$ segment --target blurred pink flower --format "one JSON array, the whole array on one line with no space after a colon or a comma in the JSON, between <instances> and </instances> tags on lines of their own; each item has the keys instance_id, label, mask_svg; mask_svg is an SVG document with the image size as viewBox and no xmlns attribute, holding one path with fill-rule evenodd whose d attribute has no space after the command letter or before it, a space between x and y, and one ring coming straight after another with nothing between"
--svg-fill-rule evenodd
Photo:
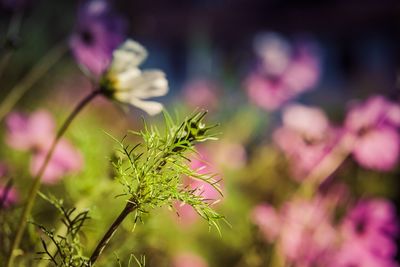
<instances>
[{"instance_id":1,"label":"blurred pink flower","mask_svg":"<svg viewBox=\"0 0 400 267\"><path fill-rule=\"evenodd\" d=\"M320 139L324 138L326 134L330 129L330 124L326 115L322 109L315 107L311 107L298 104L293 104L286 107L283 112L283 125L297 132L302 134L304 138L312 140L315 139Z\"/></svg>"},{"instance_id":2,"label":"blurred pink flower","mask_svg":"<svg viewBox=\"0 0 400 267\"><path fill-rule=\"evenodd\" d=\"M49 112L44 110L40 110L33 113L29 116L21 113L11 113L6 119L6 128L7 126L6 140L7 144L12 147L19 150L31 150L42 149L48 142L54 138L54 134L55 124Z\"/></svg>"},{"instance_id":3,"label":"blurred pink flower","mask_svg":"<svg viewBox=\"0 0 400 267\"><path fill-rule=\"evenodd\" d=\"M203 197L205 201L212 204L216 204L220 200L221 196L219 192L210 184L201 180L195 179L187 176L183 184L194 191L194 194L198 195ZM212 174L216 172L213 167L209 165L208 160L210 158L207 151L204 148L200 147L198 148L199 154L191 157L191 168L196 171L200 174ZM181 222L187 225L194 223L199 217L199 216L196 212L190 205L181 202L176 204L176 208ZM221 182L217 182L220 187L222 186ZM216 177L214 179L218 180L220 178Z\"/></svg>"},{"instance_id":4,"label":"blurred pink flower","mask_svg":"<svg viewBox=\"0 0 400 267\"><path fill-rule=\"evenodd\" d=\"M268 111L272 111L277 109L285 102L290 98L291 98L286 90L279 81L274 81L263 76L258 73L251 73L247 78L245 82L245 86L247 91L248 96L253 103Z\"/></svg>"},{"instance_id":5,"label":"blurred pink flower","mask_svg":"<svg viewBox=\"0 0 400 267\"><path fill-rule=\"evenodd\" d=\"M189 252L184 252L175 256L173 260L173 267L207 267L208 265L204 259L197 255Z\"/></svg>"},{"instance_id":6,"label":"blurred pink flower","mask_svg":"<svg viewBox=\"0 0 400 267\"><path fill-rule=\"evenodd\" d=\"M290 63L291 59L292 48L289 42L284 38L278 34L274 33L264 33L256 36L253 43L254 50L257 56L261 62L261 68L265 74L270 75L282 75Z\"/></svg>"},{"instance_id":7,"label":"blurred pink flower","mask_svg":"<svg viewBox=\"0 0 400 267\"><path fill-rule=\"evenodd\" d=\"M81 155L70 143L65 140L61 140L57 146L44 173L42 177L42 182L48 184L53 184L58 182L63 176L68 174L75 173L81 170L83 164L83 160ZM34 154L31 162L30 171L33 176L36 175L42 165L45 158L47 154L47 150L41 150Z\"/></svg>"},{"instance_id":8,"label":"blurred pink flower","mask_svg":"<svg viewBox=\"0 0 400 267\"><path fill-rule=\"evenodd\" d=\"M284 257L290 266L300 266L305 267L318 266L325 261L326 257L330 255L337 239L337 233L331 223L331 217L325 201L322 197L318 196L312 200L296 199L285 203L279 211L268 204L260 204L253 209L251 216L252 221L259 227L265 239L269 242L276 242L277 248Z\"/></svg>"},{"instance_id":9,"label":"blurred pink flower","mask_svg":"<svg viewBox=\"0 0 400 267\"><path fill-rule=\"evenodd\" d=\"M299 45L297 48L297 53L295 57L284 73L281 78L283 83L287 88L289 90L296 95L312 89L317 83L319 79L320 73L319 59L312 53L307 45Z\"/></svg>"},{"instance_id":10,"label":"blurred pink flower","mask_svg":"<svg viewBox=\"0 0 400 267\"><path fill-rule=\"evenodd\" d=\"M330 267L375 267L397 267L400 266L393 261L395 260L386 259L377 257L372 253L361 246L356 242L346 242L329 262Z\"/></svg>"},{"instance_id":11,"label":"blurred pink flower","mask_svg":"<svg viewBox=\"0 0 400 267\"><path fill-rule=\"evenodd\" d=\"M311 267L316 266L343 267L355 266L360 267L398 267L394 259L396 252L396 238L399 233L399 226L394 207L389 201L382 199L361 200L347 212L340 222L334 223L333 212L337 207L330 197L318 195L313 199L309 200L301 199L296 199L286 203L278 211L268 204L260 204L253 209L251 218L256 225L258 225L264 237L268 242L276 242L277 249L285 258L285 262L291 266Z\"/></svg>"},{"instance_id":12,"label":"blurred pink flower","mask_svg":"<svg viewBox=\"0 0 400 267\"><path fill-rule=\"evenodd\" d=\"M344 238L344 242L351 242L352 244L356 244L373 255L378 258L392 258L396 253L396 247L395 238L399 232L399 225L396 217L395 208L391 203L383 199L373 199L371 200L364 200L360 202L348 212L342 223L341 231Z\"/></svg>"},{"instance_id":13,"label":"blurred pink flower","mask_svg":"<svg viewBox=\"0 0 400 267\"><path fill-rule=\"evenodd\" d=\"M281 219L278 213L275 208L267 203L263 203L258 205L254 207L251 213L251 218L252 222L258 226L265 239L269 242L273 242L280 233L281 225Z\"/></svg>"},{"instance_id":14,"label":"blurred pink flower","mask_svg":"<svg viewBox=\"0 0 400 267\"><path fill-rule=\"evenodd\" d=\"M372 96L362 103L357 103L353 105L346 116L345 127L353 141L353 154L355 159L358 163L366 168L384 171L388 171L392 169L397 165L400 153L400 136L398 130L400 123L400 105L391 102L381 96Z\"/></svg>"},{"instance_id":15,"label":"blurred pink flower","mask_svg":"<svg viewBox=\"0 0 400 267\"><path fill-rule=\"evenodd\" d=\"M281 105L294 98L299 94L312 89L317 84L320 74L319 58L313 53L310 44L298 44L290 49L285 41L276 36L266 38L260 38L256 46L256 51L263 61L262 68L257 69L249 75L245 82L245 86L250 100L260 107L270 111L278 109Z\"/></svg>"},{"instance_id":16,"label":"blurred pink flower","mask_svg":"<svg viewBox=\"0 0 400 267\"><path fill-rule=\"evenodd\" d=\"M18 113L13 113L8 116L6 121L7 127L6 142L13 148L21 150L27 150L32 152L32 156L30 170L31 174L35 176L39 170L46 156L51 143L55 137L55 123L51 115L47 111L41 110L33 113L29 116ZM82 168L83 162L81 154L65 139L61 139L56 147L51 159L42 178L43 183L53 184L60 180L64 175L78 171Z\"/></svg>"},{"instance_id":17,"label":"blurred pink flower","mask_svg":"<svg viewBox=\"0 0 400 267\"><path fill-rule=\"evenodd\" d=\"M341 243L337 251L331 255L329 262L329 266L336 267L345 267L349 266L366 267L394 267L399 266L394 259L396 252L396 244L395 239L399 231L399 227L395 212L395 208L388 200L381 199L360 200L355 206L351 208L341 222L340 232L341 236Z\"/></svg>"},{"instance_id":18,"label":"blurred pink flower","mask_svg":"<svg viewBox=\"0 0 400 267\"><path fill-rule=\"evenodd\" d=\"M18 194L15 188L12 187L7 189L6 187L2 186L0 186L0 203L6 208L11 206L12 205L17 203L19 198Z\"/></svg>"},{"instance_id":19,"label":"blurred pink flower","mask_svg":"<svg viewBox=\"0 0 400 267\"><path fill-rule=\"evenodd\" d=\"M323 201L317 197L311 201L301 200L296 200L286 203L281 210L281 228L279 238L279 245L283 253L294 266L319 266L318 262L324 261L326 256L330 253L336 240L336 232L331 223L330 215Z\"/></svg>"},{"instance_id":20,"label":"blurred pink flower","mask_svg":"<svg viewBox=\"0 0 400 267\"><path fill-rule=\"evenodd\" d=\"M314 107L309 107L297 104L286 107L283 112L283 126L275 130L273 134L273 140L284 153L290 162L293 176L295 179L300 181L306 177L314 167L316 167L321 161L332 149L337 142L340 136L340 132L331 126L325 114L321 109Z\"/></svg>"},{"instance_id":21,"label":"blurred pink flower","mask_svg":"<svg viewBox=\"0 0 400 267\"><path fill-rule=\"evenodd\" d=\"M247 158L246 150L242 144L223 140L219 140L218 143L213 144L213 162L219 166L224 167L231 169L237 169L242 167L246 164Z\"/></svg>"},{"instance_id":22,"label":"blurred pink flower","mask_svg":"<svg viewBox=\"0 0 400 267\"><path fill-rule=\"evenodd\" d=\"M183 94L185 102L192 107L197 108L201 108L209 110L214 109L218 106L218 101L219 103L218 96L219 90L217 85L209 80L199 79L191 81L184 86L183 90Z\"/></svg>"},{"instance_id":23,"label":"blurred pink flower","mask_svg":"<svg viewBox=\"0 0 400 267\"><path fill-rule=\"evenodd\" d=\"M112 53L122 42L125 38L125 24L122 18L115 14L112 10L109 2L105 0L85 0L79 8L76 28L70 39L70 44L73 54L80 65L86 69L92 74L99 77L106 69L110 63L112 58Z\"/></svg>"}]
</instances>

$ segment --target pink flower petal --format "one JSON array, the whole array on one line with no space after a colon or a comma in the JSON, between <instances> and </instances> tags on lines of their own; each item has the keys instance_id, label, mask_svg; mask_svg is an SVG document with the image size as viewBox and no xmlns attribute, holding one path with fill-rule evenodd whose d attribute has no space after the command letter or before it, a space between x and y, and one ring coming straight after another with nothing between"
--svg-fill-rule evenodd
<instances>
[{"instance_id":1,"label":"pink flower petal","mask_svg":"<svg viewBox=\"0 0 400 267\"><path fill-rule=\"evenodd\" d=\"M397 131L390 127L383 127L370 130L362 136L356 141L353 153L356 161L361 165L366 168L383 171L388 171L396 167L397 163L399 159L400 137Z\"/></svg>"},{"instance_id":2,"label":"pink flower petal","mask_svg":"<svg viewBox=\"0 0 400 267\"><path fill-rule=\"evenodd\" d=\"M3 201L3 198L4 200L3 205L6 208L11 206L12 205L17 203L19 199L19 197L18 193L15 188L12 187L6 190L6 188L2 186L0 186L0 201ZM4 197L5 197L7 198L4 199ZM7 194L6 196L4 195Z\"/></svg>"},{"instance_id":3,"label":"pink flower petal","mask_svg":"<svg viewBox=\"0 0 400 267\"><path fill-rule=\"evenodd\" d=\"M7 129L6 142L13 148L21 150L40 149L47 145L54 137L54 132L55 124L51 116L48 112L43 110L40 110L33 113L29 117L20 113L12 113L8 116L6 121Z\"/></svg>"},{"instance_id":4,"label":"pink flower petal","mask_svg":"<svg viewBox=\"0 0 400 267\"><path fill-rule=\"evenodd\" d=\"M272 242L278 235L281 228L281 220L275 208L266 203L255 206L251 213L251 219L260 229L264 237L267 241Z\"/></svg>"},{"instance_id":5,"label":"pink flower petal","mask_svg":"<svg viewBox=\"0 0 400 267\"><path fill-rule=\"evenodd\" d=\"M181 253L175 256L173 260L173 267L208 267L208 265L204 259L197 255L189 252L183 252L185 253Z\"/></svg>"},{"instance_id":6,"label":"pink flower petal","mask_svg":"<svg viewBox=\"0 0 400 267\"><path fill-rule=\"evenodd\" d=\"M65 175L77 172L81 169L83 164L83 160L81 155L78 151L73 148L71 144L64 140L61 140L57 146L47 167L43 175L42 179L43 183L52 184L56 183ZM42 150L35 154L32 159L30 171L33 176L36 175L42 165L47 153L47 150Z\"/></svg>"},{"instance_id":7,"label":"pink flower petal","mask_svg":"<svg viewBox=\"0 0 400 267\"><path fill-rule=\"evenodd\" d=\"M286 107L283 112L283 125L297 132L307 138L312 139L322 139L326 134L329 129L329 123L328 119L323 110L319 108L306 106L298 104L293 104Z\"/></svg>"}]
</instances>

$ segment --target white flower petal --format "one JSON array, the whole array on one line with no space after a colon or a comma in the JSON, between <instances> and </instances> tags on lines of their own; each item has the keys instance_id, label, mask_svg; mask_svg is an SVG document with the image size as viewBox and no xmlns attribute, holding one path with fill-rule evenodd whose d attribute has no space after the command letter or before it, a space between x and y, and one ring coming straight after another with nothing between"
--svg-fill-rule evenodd
<instances>
[{"instance_id":1,"label":"white flower petal","mask_svg":"<svg viewBox=\"0 0 400 267\"><path fill-rule=\"evenodd\" d=\"M120 89L115 93L122 95L126 95L122 98L130 97L128 98L135 97L141 99L147 99L147 98L163 96L168 93L168 83L163 72L155 70L153 71L145 71L139 75L135 75L135 72L123 73L117 76L117 87Z\"/></svg>"},{"instance_id":2,"label":"white flower petal","mask_svg":"<svg viewBox=\"0 0 400 267\"><path fill-rule=\"evenodd\" d=\"M131 68L125 71L118 74L117 74L116 78L117 82L116 86L119 90L123 91L127 91L131 90L133 84L134 84L139 80L141 79L141 70L135 67L136 68Z\"/></svg>"},{"instance_id":3,"label":"white flower petal","mask_svg":"<svg viewBox=\"0 0 400 267\"><path fill-rule=\"evenodd\" d=\"M157 97L166 95L168 91L168 83L164 73L160 71L144 71L141 76L137 81L132 87L131 94L139 98L144 99L152 97Z\"/></svg>"},{"instance_id":4,"label":"white flower petal","mask_svg":"<svg viewBox=\"0 0 400 267\"><path fill-rule=\"evenodd\" d=\"M113 60L110 67L106 73L105 82L107 85L108 94L114 99L120 102L130 104L142 109L152 116L160 112L163 108L162 104L152 101L142 101L145 99L162 96L168 93L168 82L163 72L159 70L155 70L141 71L138 67L145 59L147 56L147 50L138 43L129 39L121 45L113 54Z\"/></svg>"},{"instance_id":5,"label":"white flower petal","mask_svg":"<svg viewBox=\"0 0 400 267\"><path fill-rule=\"evenodd\" d=\"M139 99L135 98L131 98L129 102L130 104L139 108L143 110L152 116L157 114L161 112L163 110L163 106L161 103L154 101L143 101Z\"/></svg>"},{"instance_id":6,"label":"white flower petal","mask_svg":"<svg viewBox=\"0 0 400 267\"><path fill-rule=\"evenodd\" d=\"M127 40L116 50L113 53L113 58L111 68L112 71L118 73L125 71L132 67L136 67L142 63L147 57L147 51L143 46L136 42L132 40Z\"/></svg>"}]
</instances>

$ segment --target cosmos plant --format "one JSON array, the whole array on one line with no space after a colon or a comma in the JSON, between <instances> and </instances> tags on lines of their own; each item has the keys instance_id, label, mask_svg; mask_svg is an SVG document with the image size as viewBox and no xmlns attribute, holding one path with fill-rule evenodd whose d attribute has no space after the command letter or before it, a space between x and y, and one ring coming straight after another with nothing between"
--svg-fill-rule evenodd
<instances>
[{"instance_id":1,"label":"cosmos plant","mask_svg":"<svg viewBox=\"0 0 400 267\"><path fill-rule=\"evenodd\" d=\"M350 101L347 110L342 110L343 120L333 117L328 107L302 104L296 100L311 93L323 80L323 62L317 45L310 41L297 39L291 40L274 33L264 33L255 37L253 45L257 61L242 79L242 86L248 97L248 106L238 107L243 95L227 94L223 83L211 77L193 77L183 88L183 105L177 108L205 108L214 112L225 112L220 118L228 119L221 142L215 143L214 125L206 125L206 111L197 111L183 120L173 119L156 98L165 96L170 90L166 74L161 70L140 68L150 54L143 45L127 37L127 21L113 10L112 1L100 0L80 0L74 28L63 41L48 52L8 93L0 102L0 122L4 120L5 128L4 138L7 147L28 155L27 172L12 165L12 155L0 163L0 266L32 265L34 254L37 266L88 267L111 263L115 253L130 253L128 266L145 266L146 256L136 257L133 253L150 252L150 262L156 266L193 267L208 267L208 260L217 266L328 267L396 267L398 255L399 219L391 199L395 193L381 191L380 187L367 190L373 178L379 178L379 184L388 184L383 175L398 177L400 153L400 106L398 100L376 94L359 101ZM99 169L100 176L113 176L102 181L95 175L81 175L83 183L62 179L68 175L98 168L97 157L105 156L94 149L91 132L83 142L81 152L74 144L75 135L65 136L70 126L86 106L100 96L125 110L131 107L142 110L147 115L163 114L164 126L160 128L143 120L143 129L129 131L123 138L110 136L117 146L110 161L112 170ZM25 112L12 110L19 100L69 50L77 65L91 85L90 90L58 127L54 116L42 108ZM0 6L16 16L11 21L12 30L5 36L4 57L0 58L0 79L14 50L18 48L19 30L23 14L35 6L33 0L0 0ZM199 219L220 232L220 222L226 220L216 209L233 221L232 231L227 231L228 238L215 239L208 244L202 233L196 233ZM263 129L266 113L281 115L281 122L269 129ZM32 210L41 207L43 201L59 213L44 218ZM153 252L151 242L141 237L155 232L160 249ZM96 163L84 165L85 148L91 152ZM131 222L132 232L121 237L115 233L124 230L127 221ZM107 193L121 200L119 205L107 205L111 198L102 198ZM185 233L184 244L179 247L174 230ZM84 209L91 205L100 209L101 220L96 220L96 210ZM187 242L192 233L195 240L201 242L198 248ZM272 134L267 145L259 129ZM165 220L164 210L176 216L170 221ZM21 173L31 179L26 184L17 177ZM157 231L151 229L152 218L159 223ZM62 189L64 200L52 195ZM88 226L94 225L97 230L91 234ZM139 244L126 243L126 236ZM113 218L111 208L120 212ZM228 197L221 202L222 190ZM224 174L230 178L220 182ZM163 231L171 235L164 238Z\"/></svg>"},{"instance_id":2,"label":"cosmos plant","mask_svg":"<svg viewBox=\"0 0 400 267\"><path fill-rule=\"evenodd\" d=\"M100 240L90 257L84 257L83 252L83 247L79 239L79 233L84 223L88 218L88 212L84 211L75 215L75 209L65 209L61 201L44 197L61 212L63 222L67 228L67 234L63 237L56 236L53 232L38 224L39 227L52 243L58 248L54 254L48 250L46 242L42 239L43 251L39 253L43 255L42 259L49 260L57 266L93 266L104 250L122 222L131 214L135 223L144 220L144 216L148 216L154 208L166 206L172 208L175 202L179 201L191 206L199 216L206 220L210 226L214 226L219 229L219 220L224 218L212 209L213 201L196 193L198 189L185 186L182 177L188 177L192 179L199 180L213 187L220 192L219 186L214 173L204 173L190 167L189 155L197 153L194 147L196 143L215 139L214 135L209 131L216 126L206 126L203 122L205 112L193 114L178 125L165 113L166 126L165 131L161 131L155 127L147 126L140 132L131 131L130 133L141 137L143 142L135 145L126 144L126 141L117 141L119 157L113 165L116 171L116 179L122 186L122 193L118 196L126 198L126 205Z\"/></svg>"},{"instance_id":3,"label":"cosmos plant","mask_svg":"<svg viewBox=\"0 0 400 267\"><path fill-rule=\"evenodd\" d=\"M47 152L41 159L41 164L39 168L35 167L38 171L34 177L34 181L29 191L27 199L27 203L24 207L20 218L19 225L11 250L9 260L9 266L12 263L15 251L17 250L26 226L27 220L31 212L43 177L56 149L68 127L84 107L93 100L96 96L101 95L112 100L132 105L141 108L150 114L154 115L161 112L163 107L160 103L153 101L143 101L148 98L165 95L168 91L168 84L163 72L156 70L142 72L138 67L147 56L147 52L141 45L134 41L128 40L113 52L113 59L105 72L98 82L97 88L93 90L84 98L80 101L59 129L48 147Z\"/></svg>"}]
</instances>

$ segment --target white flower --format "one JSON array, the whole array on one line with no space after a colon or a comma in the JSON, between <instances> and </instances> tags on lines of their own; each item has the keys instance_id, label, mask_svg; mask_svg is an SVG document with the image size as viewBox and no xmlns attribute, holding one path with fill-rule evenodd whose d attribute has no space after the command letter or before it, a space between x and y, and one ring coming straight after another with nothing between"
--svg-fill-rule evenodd
<instances>
[{"instance_id":1,"label":"white flower","mask_svg":"<svg viewBox=\"0 0 400 267\"><path fill-rule=\"evenodd\" d=\"M140 70L138 66L146 59L147 55L145 48L138 43L132 40L126 40L119 48L113 52L113 59L105 75L102 79L101 84L104 94L120 102L130 104L144 110L150 115L154 115L162 111L163 107L161 103L154 101L147 101L148 98L163 96L167 94L168 90L168 84L164 72L157 70Z\"/></svg>"}]
</instances>

